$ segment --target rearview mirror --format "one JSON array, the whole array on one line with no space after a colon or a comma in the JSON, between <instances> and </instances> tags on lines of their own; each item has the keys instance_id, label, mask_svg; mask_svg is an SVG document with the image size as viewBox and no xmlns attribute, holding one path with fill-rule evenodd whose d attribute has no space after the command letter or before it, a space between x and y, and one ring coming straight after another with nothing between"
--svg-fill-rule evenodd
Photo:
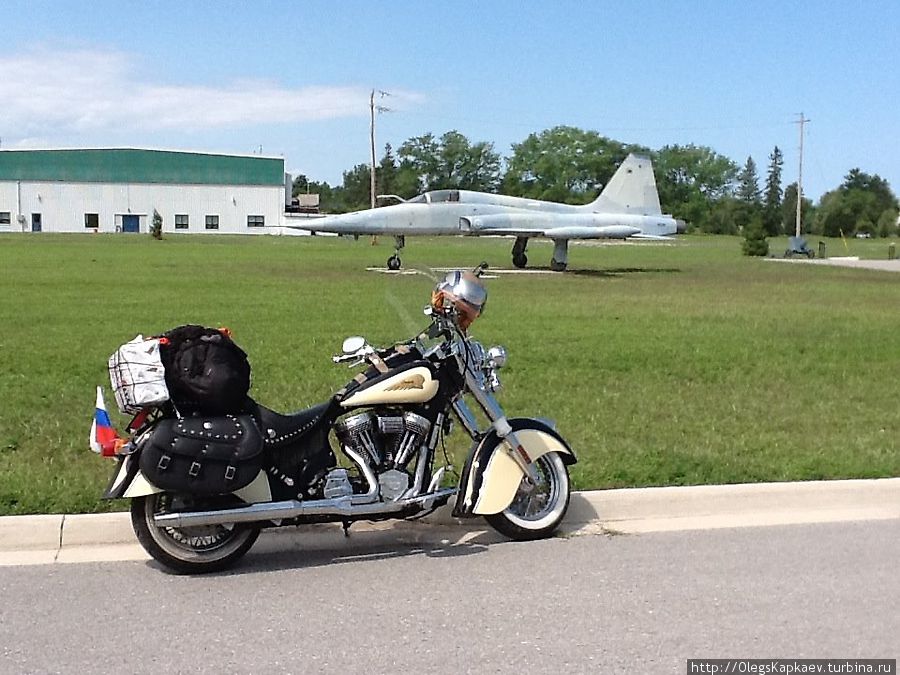
<instances>
[{"instance_id":1,"label":"rearview mirror","mask_svg":"<svg viewBox=\"0 0 900 675\"><path fill-rule=\"evenodd\" d=\"M355 354L364 348L366 344L366 338L359 336L347 337L343 342L342 347L342 352L346 355Z\"/></svg>"}]
</instances>

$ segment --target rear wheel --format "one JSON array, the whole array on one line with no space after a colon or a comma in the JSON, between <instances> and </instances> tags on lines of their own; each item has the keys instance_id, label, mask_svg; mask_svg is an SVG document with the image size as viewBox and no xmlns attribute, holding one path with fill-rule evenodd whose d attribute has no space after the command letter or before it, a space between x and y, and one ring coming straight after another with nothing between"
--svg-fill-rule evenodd
<instances>
[{"instance_id":1,"label":"rear wheel","mask_svg":"<svg viewBox=\"0 0 900 675\"><path fill-rule=\"evenodd\" d=\"M259 535L259 528L251 526L223 525L198 526L181 528L159 527L153 521L153 516L178 511L223 508L233 504L234 497L221 497L201 498L164 492L132 499L131 512L132 524L137 537L142 546L154 559L175 572L186 574L208 573L224 569L232 565L248 551Z\"/></svg>"},{"instance_id":2,"label":"rear wheel","mask_svg":"<svg viewBox=\"0 0 900 675\"><path fill-rule=\"evenodd\" d=\"M531 540L545 538L553 534L558 527L565 515L570 500L570 484L567 468L558 453L552 452L539 457L534 463L538 479L536 485L532 488L523 480L510 506L500 513L485 516L486 521L502 534L516 540Z\"/></svg>"}]
</instances>

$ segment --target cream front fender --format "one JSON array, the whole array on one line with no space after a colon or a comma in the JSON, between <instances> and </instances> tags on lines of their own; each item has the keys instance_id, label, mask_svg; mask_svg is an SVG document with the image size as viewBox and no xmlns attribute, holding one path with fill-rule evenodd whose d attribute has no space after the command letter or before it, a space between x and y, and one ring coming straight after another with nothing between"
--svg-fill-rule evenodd
<instances>
[{"instance_id":1,"label":"cream front fender","mask_svg":"<svg viewBox=\"0 0 900 675\"><path fill-rule=\"evenodd\" d=\"M491 432L474 447L465 465L456 508L454 514L458 517L495 514L504 510L512 503L524 475L523 471L510 455L511 447L495 433ZM566 464L573 464L577 461L573 452L564 439L550 426L540 421L529 419L513 419L510 423L516 436L532 461L548 453L557 452Z\"/></svg>"}]
</instances>

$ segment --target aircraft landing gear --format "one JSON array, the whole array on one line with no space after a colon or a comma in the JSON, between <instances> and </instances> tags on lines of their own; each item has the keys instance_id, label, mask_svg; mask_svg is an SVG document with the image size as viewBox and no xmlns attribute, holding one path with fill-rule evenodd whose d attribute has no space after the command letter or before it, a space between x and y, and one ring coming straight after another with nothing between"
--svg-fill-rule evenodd
<instances>
[{"instance_id":1,"label":"aircraft landing gear","mask_svg":"<svg viewBox=\"0 0 900 675\"><path fill-rule=\"evenodd\" d=\"M526 254L526 250L528 239L527 237L517 237L512 250L512 261L515 267L519 268L523 268L527 266L528 259Z\"/></svg>"},{"instance_id":2,"label":"aircraft landing gear","mask_svg":"<svg viewBox=\"0 0 900 675\"><path fill-rule=\"evenodd\" d=\"M394 237L395 241L395 253L388 258L387 263L387 270L396 271L400 269L402 262L399 254L401 249L405 247L405 236L399 235Z\"/></svg>"},{"instance_id":3,"label":"aircraft landing gear","mask_svg":"<svg viewBox=\"0 0 900 675\"><path fill-rule=\"evenodd\" d=\"M554 241L554 250L550 266L552 271L565 271L567 267L567 250L568 240L562 239Z\"/></svg>"}]
</instances>

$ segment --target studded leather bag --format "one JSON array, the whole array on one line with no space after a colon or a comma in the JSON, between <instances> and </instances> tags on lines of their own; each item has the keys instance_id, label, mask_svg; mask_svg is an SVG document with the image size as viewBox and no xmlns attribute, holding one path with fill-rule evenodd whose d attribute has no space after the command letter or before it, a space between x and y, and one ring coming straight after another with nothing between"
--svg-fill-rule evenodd
<instances>
[{"instance_id":1,"label":"studded leather bag","mask_svg":"<svg viewBox=\"0 0 900 675\"><path fill-rule=\"evenodd\" d=\"M197 416L166 419L159 422L152 435L141 450L139 465L145 477L154 485L167 491L200 495L227 494L250 484L261 470L263 438L252 415L227 415L219 417Z\"/></svg>"}]
</instances>

